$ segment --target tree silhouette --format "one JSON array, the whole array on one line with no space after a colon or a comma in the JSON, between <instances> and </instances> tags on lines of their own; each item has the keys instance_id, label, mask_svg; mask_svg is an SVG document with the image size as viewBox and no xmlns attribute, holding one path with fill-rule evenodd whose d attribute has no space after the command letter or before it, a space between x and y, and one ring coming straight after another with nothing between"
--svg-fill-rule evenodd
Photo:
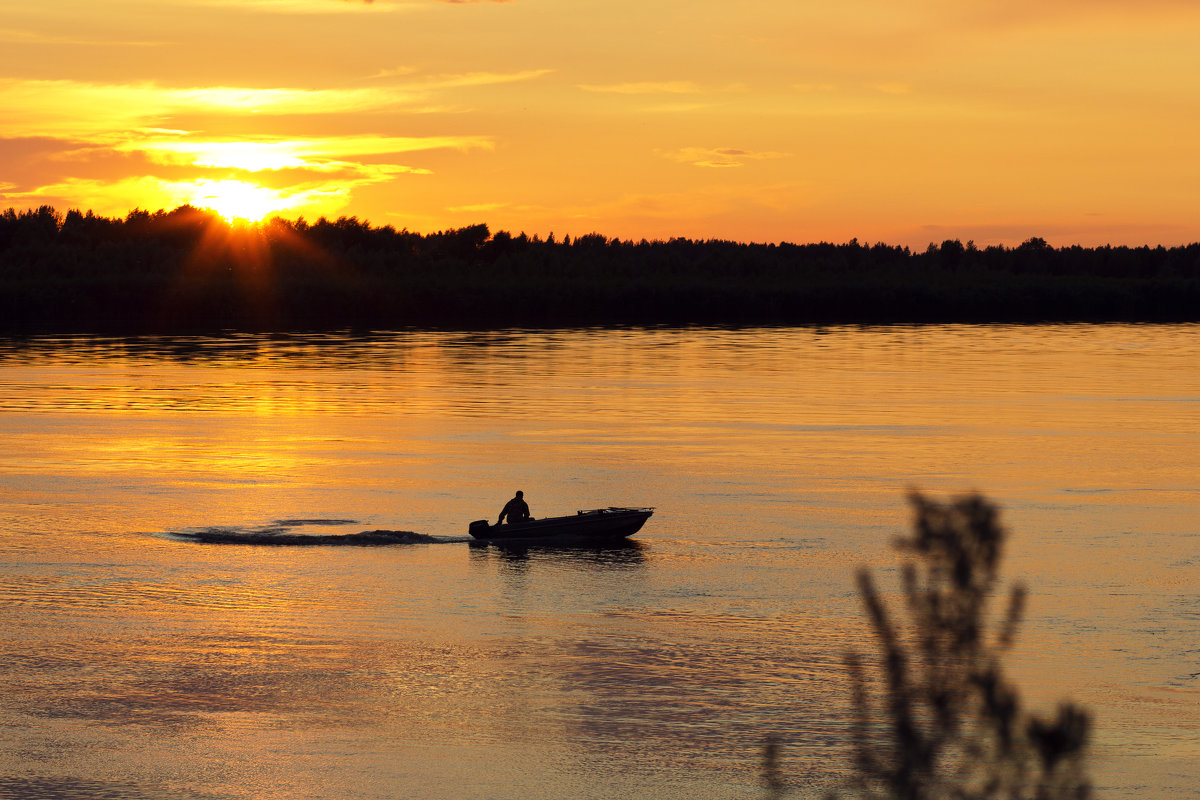
<instances>
[{"instance_id":1,"label":"tree silhouette","mask_svg":"<svg viewBox=\"0 0 1200 800\"><path fill-rule=\"evenodd\" d=\"M135 209L122 218L107 218L73 209L63 216L50 206L0 212L0 330L107 330L173 332L235 328L394 327L418 325L753 324L1087 320L1200 320L1200 244L1169 248L1054 248L1036 237L1013 249L947 240L918 252L881 243L766 244L680 238L633 243L594 233L543 240L478 224L424 235L347 217L291 222L277 218L257 226L234 227L212 212L184 205L172 211ZM263 318L251 290L272 295L276 313Z\"/></svg>"}]
</instances>

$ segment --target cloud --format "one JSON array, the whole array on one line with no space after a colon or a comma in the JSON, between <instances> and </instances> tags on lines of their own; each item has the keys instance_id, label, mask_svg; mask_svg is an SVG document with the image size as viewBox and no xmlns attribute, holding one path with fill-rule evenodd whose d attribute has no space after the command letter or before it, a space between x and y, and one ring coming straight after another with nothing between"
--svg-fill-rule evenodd
<instances>
[{"instance_id":1,"label":"cloud","mask_svg":"<svg viewBox=\"0 0 1200 800\"><path fill-rule=\"evenodd\" d=\"M325 89L275 88L225 86L211 87L167 87L151 82L111 84L66 80L36 80L0 79L0 96L4 96L4 114L0 119L0 137L43 136L86 139L112 133L123 139L126 131L158 127L171 118L193 115L299 115L326 116L383 112L403 108L409 111L429 110L416 107L438 90L533 80L549 73L549 69L536 69L513 72L477 72L439 75L397 86Z\"/></svg>"},{"instance_id":2,"label":"cloud","mask_svg":"<svg viewBox=\"0 0 1200 800\"><path fill-rule=\"evenodd\" d=\"M836 91L836 85L829 83L797 83L792 85L793 88L801 92L823 93Z\"/></svg>"},{"instance_id":3,"label":"cloud","mask_svg":"<svg viewBox=\"0 0 1200 800\"><path fill-rule=\"evenodd\" d=\"M147 93L171 110L199 110L209 112L246 112L277 114L336 114L382 110L419 99L416 94L393 88L325 89L214 87L210 88L164 89L150 86Z\"/></svg>"},{"instance_id":4,"label":"cloud","mask_svg":"<svg viewBox=\"0 0 1200 800\"><path fill-rule=\"evenodd\" d=\"M201 6L238 9L244 11L289 14L332 14L371 11L411 11L434 2L441 4L461 5L478 4L482 0L427 0L427 2L417 2L413 0L188 0L191 4ZM505 4L512 0L486 0L491 3Z\"/></svg>"},{"instance_id":5,"label":"cloud","mask_svg":"<svg viewBox=\"0 0 1200 800\"><path fill-rule=\"evenodd\" d=\"M709 103L693 102L691 103L681 102L675 103L667 103L657 104L645 107L641 110L646 113L665 114L684 114L712 109L713 105Z\"/></svg>"},{"instance_id":6,"label":"cloud","mask_svg":"<svg viewBox=\"0 0 1200 800\"><path fill-rule=\"evenodd\" d=\"M535 79L551 73L552 69L535 69L509 73L476 72L442 76L420 85L429 88L451 88L469 86L476 86L525 81Z\"/></svg>"},{"instance_id":7,"label":"cloud","mask_svg":"<svg viewBox=\"0 0 1200 800\"><path fill-rule=\"evenodd\" d=\"M511 203L501 202L494 202L490 203L481 203L453 206L447 207L447 211L458 213L466 212L473 213L488 212L511 207Z\"/></svg>"},{"instance_id":8,"label":"cloud","mask_svg":"<svg viewBox=\"0 0 1200 800\"><path fill-rule=\"evenodd\" d=\"M408 66L399 66L399 67L383 69L369 77L376 78L386 78L406 76L416 73L418 71L416 67Z\"/></svg>"},{"instance_id":9,"label":"cloud","mask_svg":"<svg viewBox=\"0 0 1200 800\"><path fill-rule=\"evenodd\" d=\"M218 114L327 115L383 111L421 100L417 94L387 87L348 89L317 89L226 87L182 88L166 87L150 82L127 84L105 84L66 80L34 80L0 79L0 96L4 97L5 114L0 119L0 136L56 136L62 138L90 139L99 135L117 133L121 138L128 130L158 126L167 119L187 114Z\"/></svg>"},{"instance_id":10,"label":"cloud","mask_svg":"<svg viewBox=\"0 0 1200 800\"><path fill-rule=\"evenodd\" d=\"M402 137L366 136L327 137L298 140L206 140L172 136L149 136L130 139L113 147L117 152L142 153L153 161L161 164L233 169L255 172L267 170L300 169L324 172L361 169L365 165L352 163L346 159L435 150L450 149L462 151L493 148L492 140L484 137L457 136ZM427 170L390 165L395 171L428 174Z\"/></svg>"},{"instance_id":11,"label":"cloud","mask_svg":"<svg viewBox=\"0 0 1200 800\"><path fill-rule=\"evenodd\" d=\"M1021 27L1051 23L1062 24L1074 27L1090 19L1110 20L1117 19L1144 21L1149 17L1181 15L1195 19L1197 8L1193 0L1142 0L1136 4L1124 0L1060 0L1050 3L1039 0L987 0L970 4L954 4L949 18L965 20L969 25L991 32L998 27Z\"/></svg>"},{"instance_id":12,"label":"cloud","mask_svg":"<svg viewBox=\"0 0 1200 800\"><path fill-rule=\"evenodd\" d=\"M169 87L153 83L96 83L83 81L0 79L5 112L0 118L0 141L8 151L29 142L49 142L41 159L20 175L6 175L10 200L90 207L106 213L122 213L122 206L168 206L198 202L202 186L211 194L222 192L222 186L239 184L243 195L269 199L282 210L300 208L328 213L330 203L342 203L356 188L402 177L434 174L426 165L397 163L396 155L436 151L491 151L495 146L491 137L475 135L388 136L371 133L328 136L269 135L272 127L313 127L323 116L343 120L357 117L358 127L389 124L389 119L378 115L402 109L410 114L425 110L415 105L438 90L531 80L549 72L545 69L508 72L474 72L438 75L404 86L337 89L258 88L241 86ZM246 136L206 135L198 129L229 130L233 125L252 126Z\"/></svg>"},{"instance_id":13,"label":"cloud","mask_svg":"<svg viewBox=\"0 0 1200 800\"><path fill-rule=\"evenodd\" d=\"M366 10L390 12L404 10L411 10L419 4L408 2L390 2L383 0L187 0L193 5L222 8L229 8L243 11L288 14L331 14L361 12Z\"/></svg>"},{"instance_id":14,"label":"cloud","mask_svg":"<svg viewBox=\"0 0 1200 800\"><path fill-rule=\"evenodd\" d=\"M0 43L38 45L92 46L113 48L140 47L151 47L162 46L162 42L155 41L117 40L93 38L69 37L58 35L45 34L33 31L17 29L0 29Z\"/></svg>"},{"instance_id":15,"label":"cloud","mask_svg":"<svg viewBox=\"0 0 1200 800\"><path fill-rule=\"evenodd\" d=\"M527 81L542 77L554 71L550 69L533 69L514 72L488 72L484 71L464 73L454 73L434 75L406 83L398 84L395 88L417 95L423 95L437 89L441 89L491 85ZM416 72L415 68L402 66L383 70L370 77L375 78L384 78L408 76Z\"/></svg>"},{"instance_id":16,"label":"cloud","mask_svg":"<svg viewBox=\"0 0 1200 800\"><path fill-rule=\"evenodd\" d=\"M590 92L624 94L690 94L699 93L702 89L692 81L661 81L659 82L634 82L603 85L581 84L577 87Z\"/></svg>"},{"instance_id":17,"label":"cloud","mask_svg":"<svg viewBox=\"0 0 1200 800\"><path fill-rule=\"evenodd\" d=\"M739 148L710 148L689 147L671 152L659 152L660 155L668 159L701 167L716 168L729 168L743 166L747 161L786 158L793 157L791 153L764 151L752 151Z\"/></svg>"}]
</instances>

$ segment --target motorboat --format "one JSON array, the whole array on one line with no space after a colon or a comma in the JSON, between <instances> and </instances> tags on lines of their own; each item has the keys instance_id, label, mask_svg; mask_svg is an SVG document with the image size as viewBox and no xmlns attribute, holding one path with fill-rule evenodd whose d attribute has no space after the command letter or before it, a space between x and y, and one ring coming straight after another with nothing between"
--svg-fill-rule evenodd
<instances>
[{"instance_id":1,"label":"motorboat","mask_svg":"<svg viewBox=\"0 0 1200 800\"><path fill-rule=\"evenodd\" d=\"M610 507L605 509L581 510L574 515L527 520L513 523L491 525L487 520L479 520L469 524L469 534L477 540L494 542L565 543L579 542L584 543L627 538L639 531L653 512L653 508L636 508Z\"/></svg>"}]
</instances>

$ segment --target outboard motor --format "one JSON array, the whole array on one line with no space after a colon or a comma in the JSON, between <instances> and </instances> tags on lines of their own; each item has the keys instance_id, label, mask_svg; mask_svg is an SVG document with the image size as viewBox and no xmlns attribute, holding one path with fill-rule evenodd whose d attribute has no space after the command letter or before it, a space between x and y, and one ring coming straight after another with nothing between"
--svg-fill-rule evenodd
<instances>
[{"instance_id":1,"label":"outboard motor","mask_svg":"<svg viewBox=\"0 0 1200 800\"><path fill-rule=\"evenodd\" d=\"M470 535L477 538L486 537L491 527L487 520L479 520L469 523L469 531Z\"/></svg>"}]
</instances>

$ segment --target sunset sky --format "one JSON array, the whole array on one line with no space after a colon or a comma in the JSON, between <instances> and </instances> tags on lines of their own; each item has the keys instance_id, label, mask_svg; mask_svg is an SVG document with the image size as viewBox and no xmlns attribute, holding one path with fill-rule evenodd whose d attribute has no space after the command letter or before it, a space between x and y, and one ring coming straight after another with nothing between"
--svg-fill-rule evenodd
<instances>
[{"instance_id":1,"label":"sunset sky","mask_svg":"<svg viewBox=\"0 0 1200 800\"><path fill-rule=\"evenodd\" d=\"M508 2L411 0L45 0L35 3L0 2L0 208L50 205L116 215L193 203L232 216L349 216L426 233L485 221L493 230L579 235L594 231L623 238L713 237L753 241L877 241L921 247L946 238L1010 244L1038 235L1055 244L1176 244L1200 240L1200 6L1189 0L945 0L808 2L804 0L512 0Z\"/></svg>"}]
</instances>

